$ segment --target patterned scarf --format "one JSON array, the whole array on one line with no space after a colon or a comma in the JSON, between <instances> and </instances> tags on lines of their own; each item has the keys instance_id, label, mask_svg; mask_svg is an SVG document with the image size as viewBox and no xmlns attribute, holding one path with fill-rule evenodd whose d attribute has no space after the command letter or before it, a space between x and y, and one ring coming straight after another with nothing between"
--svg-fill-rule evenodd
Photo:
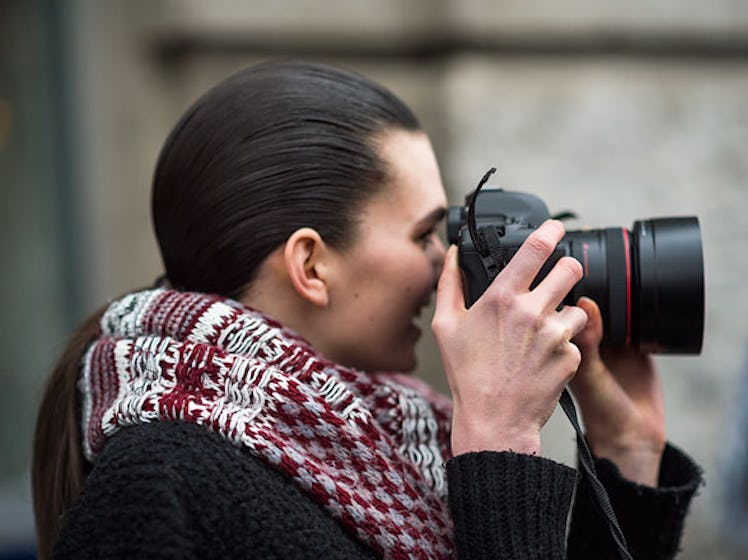
<instances>
[{"instance_id":1,"label":"patterned scarf","mask_svg":"<svg viewBox=\"0 0 748 560\"><path fill-rule=\"evenodd\" d=\"M259 313L226 298L159 289L133 293L113 303L101 318L101 335L85 355L79 387L82 393L84 453L92 461L109 437L125 426L149 422L176 420L202 425L244 448L291 477L311 498L325 507L347 529L386 558L449 558L452 552L451 523L446 504L445 461L448 455L449 404L420 382L399 374L367 374L325 361L302 338Z\"/></svg>"}]
</instances>

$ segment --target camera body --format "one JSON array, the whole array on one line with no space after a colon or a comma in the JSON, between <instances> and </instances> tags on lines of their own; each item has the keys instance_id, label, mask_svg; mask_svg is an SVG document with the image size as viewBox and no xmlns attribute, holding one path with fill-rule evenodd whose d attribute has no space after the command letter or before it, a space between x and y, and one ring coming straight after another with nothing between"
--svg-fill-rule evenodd
<instances>
[{"instance_id":1,"label":"camera body","mask_svg":"<svg viewBox=\"0 0 748 560\"><path fill-rule=\"evenodd\" d=\"M550 214L543 200L532 194L508 191L498 188L487 187L480 192L474 208L475 219L479 231L486 231L482 228L494 228L501 241L504 252L504 261L500 263L502 269L530 234L545 221L550 218ZM471 199L470 194L466 199L466 207L449 207L447 218L447 234L449 243L458 245L460 267L463 273L463 278L468 280L464 285L466 305L471 306L485 290L492 280L492 275L484 264L482 255L467 228L467 221L469 205ZM566 254L563 246L559 245L536 280L536 284L560 257Z\"/></svg>"},{"instance_id":2,"label":"camera body","mask_svg":"<svg viewBox=\"0 0 748 560\"><path fill-rule=\"evenodd\" d=\"M645 352L658 353L699 354L702 346L704 314L704 286L702 246L698 219L694 217L672 217L636 221L631 231L621 227L567 232L532 284L531 289L541 281L562 256L573 256L583 265L584 276L564 299L564 304L572 305L583 295L594 299L601 309L604 329L604 344L611 346L633 346ZM447 219L448 242L458 245L466 306L470 307L511 259L530 234L551 216L544 201L535 195L482 185L466 197L466 206L449 208Z\"/></svg>"}]
</instances>

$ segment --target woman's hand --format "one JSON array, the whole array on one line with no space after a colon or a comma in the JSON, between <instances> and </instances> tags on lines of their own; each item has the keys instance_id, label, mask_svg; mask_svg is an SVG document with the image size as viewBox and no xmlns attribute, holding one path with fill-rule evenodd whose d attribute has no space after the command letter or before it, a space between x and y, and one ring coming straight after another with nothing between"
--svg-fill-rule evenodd
<instances>
[{"instance_id":1,"label":"woman's hand","mask_svg":"<svg viewBox=\"0 0 748 560\"><path fill-rule=\"evenodd\" d=\"M617 465L623 476L632 481L651 486L657 486L660 462L666 441L663 397L659 379L650 357L631 349L601 352L599 348L603 333L602 318L597 304L588 298L580 298L578 306L586 312L589 318L586 327L574 340L581 350L582 360L577 374L571 384L572 390L580 406L588 440L596 456L609 459Z\"/></svg>"},{"instance_id":2,"label":"woman's hand","mask_svg":"<svg viewBox=\"0 0 748 560\"><path fill-rule=\"evenodd\" d=\"M579 350L570 340L584 329L587 319L585 312L575 306L566 306L557 311L564 297L582 277L582 267L574 258L563 257L537 287L530 291L532 282L565 233L561 222L549 220L531 234L508 264L470 309L465 308L456 247L450 247L439 283L432 327L440 350L454 405L452 440L452 454L484 450L507 450L531 454L540 452L540 430L552 413L562 390L576 372L581 358Z\"/></svg>"}]
</instances>

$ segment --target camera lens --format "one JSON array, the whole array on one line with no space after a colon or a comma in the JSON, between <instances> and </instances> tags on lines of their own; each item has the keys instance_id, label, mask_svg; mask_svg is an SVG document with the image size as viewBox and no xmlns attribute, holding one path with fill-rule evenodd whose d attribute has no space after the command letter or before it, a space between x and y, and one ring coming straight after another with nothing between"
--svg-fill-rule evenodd
<instances>
[{"instance_id":1,"label":"camera lens","mask_svg":"<svg viewBox=\"0 0 748 560\"><path fill-rule=\"evenodd\" d=\"M632 327L638 346L646 351L665 353L699 353L702 345L704 318L704 282L702 246L698 220L694 218L662 218L635 222L632 235L635 279L634 305L636 310Z\"/></svg>"},{"instance_id":2,"label":"camera lens","mask_svg":"<svg viewBox=\"0 0 748 560\"><path fill-rule=\"evenodd\" d=\"M603 318L606 343L615 346L632 345L645 352L691 354L699 354L702 346L704 317L704 283L702 246L698 220L694 217L660 218L636 221L632 231L622 228L609 228L598 230L568 232L562 241L567 253L582 263L585 275L566 299L566 303L572 304L583 295L589 296L599 304Z\"/></svg>"}]
</instances>

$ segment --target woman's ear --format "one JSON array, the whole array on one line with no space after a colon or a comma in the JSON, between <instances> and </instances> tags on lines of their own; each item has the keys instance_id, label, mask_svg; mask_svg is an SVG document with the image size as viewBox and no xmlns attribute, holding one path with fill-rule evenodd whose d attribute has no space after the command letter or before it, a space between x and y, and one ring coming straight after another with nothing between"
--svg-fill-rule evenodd
<instances>
[{"instance_id":1,"label":"woman's ear","mask_svg":"<svg viewBox=\"0 0 748 560\"><path fill-rule=\"evenodd\" d=\"M315 305L322 307L328 305L329 297L326 273L327 268L325 259L329 257L328 248L317 231L308 227L297 229L286 241L283 253L284 263L290 280L294 288L301 297Z\"/></svg>"}]
</instances>

